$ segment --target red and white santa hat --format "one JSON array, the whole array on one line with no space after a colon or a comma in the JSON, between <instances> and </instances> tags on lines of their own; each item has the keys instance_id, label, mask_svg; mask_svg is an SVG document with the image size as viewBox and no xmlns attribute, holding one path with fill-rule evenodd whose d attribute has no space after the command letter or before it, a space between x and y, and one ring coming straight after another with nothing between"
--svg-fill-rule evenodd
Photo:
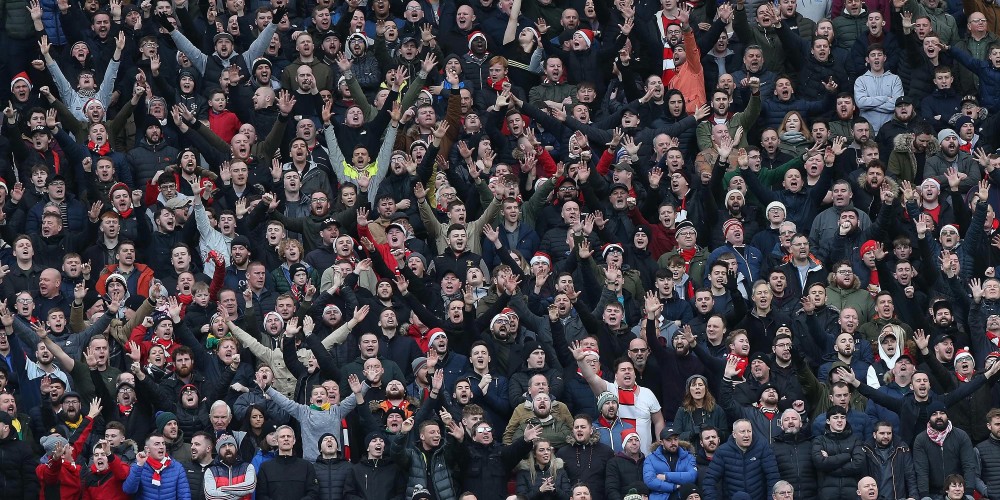
<instances>
[{"instance_id":1,"label":"red and white santa hat","mask_svg":"<svg viewBox=\"0 0 1000 500\"><path fill-rule=\"evenodd\" d=\"M588 48L591 47L593 42L595 38L595 32L589 29L580 29L575 33L581 35Z\"/></svg>"},{"instance_id":2,"label":"red and white santa hat","mask_svg":"<svg viewBox=\"0 0 1000 500\"><path fill-rule=\"evenodd\" d=\"M547 253L539 251L540 252L535 252L529 262L532 266L537 262L543 262L551 266L552 264L552 259Z\"/></svg>"},{"instance_id":3,"label":"red and white santa hat","mask_svg":"<svg viewBox=\"0 0 1000 500\"><path fill-rule=\"evenodd\" d=\"M30 79L25 71L22 71L14 76L12 80L10 86L12 92L15 84L19 81L23 80L28 86L30 91L31 87L32 89L32 84Z\"/></svg>"},{"instance_id":4,"label":"red and white santa hat","mask_svg":"<svg viewBox=\"0 0 1000 500\"><path fill-rule=\"evenodd\" d=\"M953 362L957 365L962 359L968 357L974 364L974 358L970 351L966 348L957 350L954 356Z\"/></svg>"}]
</instances>

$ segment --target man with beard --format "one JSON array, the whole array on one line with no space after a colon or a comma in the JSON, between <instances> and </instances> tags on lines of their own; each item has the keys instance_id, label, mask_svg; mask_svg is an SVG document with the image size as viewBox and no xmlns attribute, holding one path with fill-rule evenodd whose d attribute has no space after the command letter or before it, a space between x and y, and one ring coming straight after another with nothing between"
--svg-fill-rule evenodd
<instances>
[{"instance_id":1,"label":"man with beard","mask_svg":"<svg viewBox=\"0 0 1000 500\"><path fill-rule=\"evenodd\" d=\"M665 427L665 422L658 399L649 389L636 385L635 380L635 369L631 360L627 358L621 358L614 363L614 382L603 380L586 361L586 355L579 342L574 342L570 349L581 373L588 383L595 396L608 392L617 393L619 398L620 406L619 412L624 421L635 426L644 444L643 449L647 451L653 440L649 430L658 433Z\"/></svg>"},{"instance_id":2,"label":"man with beard","mask_svg":"<svg viewBox=\"0 0 1000 500\"><path fill-rule=\"evenodd\" d=\"M204 489L206 498L232 500L239 500L254 492L256 485L256 472L251 464L242 461L238 452L235 437L224 433L218 440L216 444L217 457L213 463L205 472Z\"/></svg>"},{"instance_id":3,"label":"man with beard","mask_svg":"<svg viewBox=\"0 0 1000 500\"><path fill-rule=\"evenodd\" d=\"M817 473L812 461L812 436L808 429L804 428L801 416L794 409L788 408L781 415L781 427L782 433L775 438L772 447L781 477L790 483L802 498L815 498L818 492Z\"/></svg>"},{"instance_id":4,"label":"man with beard","mask_svg":"<svg viewBox=\"0 0 1000 500\"><path fill-rule=\"evenodd\" d=\"M662 398L663 414L674 415L684 396L685 387L675 381L686 380L693 375L705 372L703 364L693 352L697 344L691 328L687 325L670 338L670 348L661 343L659 337L649 339L657 330L656 324L661 319L664 308L663 302L650 291L645 297L645 321L640 323L641 339L633 340L630 344L629 355L635 365L634 357L644 353L633 354L632 345L638 341L642 342L640 349L644 347L656 362L656 370L649 373L649 378L658 377L655 383L645 386L661 388L656 394L660 394Z\"/></svg>"},{"instance_id":5,"label":"man with beard","mask_svg":"<svg viewBox=\"0 0 1000 500\"><path fill-rule=\"evenodd\" d=\"M367 433L372 431L383 430L390 412L400 414L404 420L416 414L421 404L421 400L408 396L402 381L396 380L390 380L385 386L384 399L376 399L369 402L366 411L359 411L358 414L361 421L363 430Z\"/></svg>"},{"instance_id":6,"label":"man with beard","mask_svg":"<svg viewBox=\"0 0 1000 500\"><path fill-rule=\"evenodd\" d=\"M749 130L759 116L761 99L761 79L755 76L748 79L747 84L751 90L751 97L745 110L733 113L730 109L733 105L733 98L724 89L715 89L712 93L710 104L712 112L709 118L699 123L697 127L697 137L699 150L705 150L717 146L712 138L714 125L725 124L731 138L735 137L741 126L745 130ZM738 144L739 148L748 146L747 137L743 133ZM764 92L772 90L765 84ZM765 82L773 82L773 78Z\"/></svg>"},{"instance_id":7,"label":"man with beard","mask_svg":"<svg viewBox=\"0 0 1000 500\"><path fill-rule=\"evenodd\" d=\"M930 496L934 491L942 491L948 486L944 479L951 474L961 474L965 481L965 490L967 495L972 495L978 478L978 466L973 445L968 435L962 430L953 426L949 419L946 405L940 401L933 401L927 408L929 419L926 430L917 434L913 447L913 459L916 472L917 489L922 497Z\"/></svg>"},{"instance_id":8,"label":"man with beard","mask_svg":"<svg viewBox=\"0 0 1000 500\"><path fill-rule=\"evenodd\" d=\"M623 437L629 429L634 432L634 426L623 421L618 414L619 406L618 396L614 393L610 392L605 392L597 397L597 403L599 408L600 414L596 420L591 424L594 430L594 434L599 436L600 443L609 447L614 452L620 452L624 451Z\"/></svg>"},{"instance_id":9,"label":"man with beard","mask_svg":"<svg viewBox=\"0 0 1000 500\"><path fill-rule=\"evenodd\" d=\"M585 484L591 492L591 498L598 500L604 500L605 484L605 470L609 461L614 457L614 451L607 445L601 442L601 435L594 430L589 415L578 415L574 420L569 444L558 450L556 457L562 459L571 482Z\"/></svg>"},{"instance_id":10,"label":"man with beard","mask_svg":"<svg viewBox=\"0 0 1000 500\"><path fill-rule=\"evenodd\" d=\"M878 483L878 489L886 494L879 497L885 500L899 498L918 498L917 481L914 466L913 454L908 446L901 441L894 433L892 424L880 420L876 426L871 438L863 446L867 461L865 473Z\"/></svg>"},{"instance_id":11,"label":"man with beard","mask_svg":"<svg viewBox=\"0 0 1000 500\"><path fill-rule=\"evenodd\" d=\"M960 193L965 193L978 184L981 178L981 170L970 154L959 149L959 138L957 133L949 127L940 131L937 136L940 149L937 153L927 158L923 171L925 178L933 178L943 185L948 183L946 172L954 167L960 174L965 174L965 178L961 179L958 188Z\"/></svg>"},{"instance_id":12,"label":"man with beard","mask_svg":"<svg viewBox=\"0 0 1000 500\"><path fill-rule=\"evenodd\" d=\"M763 440L767 443L773 442L774 438L781 434L780 419L775 418L778 414L779 393L776 387L770 383L762 385L758 393L758 399L751 406L742 406L738 404L734 396L736 386L741 382L737 362L737 356L728 356L721 385L719 403L725 410L728 418L732 421L740 420L753 424L753 433L757 435L757 440ZM804 412L805 408L803 403L796 411Z\"/></svg>"},{"instance_id":13,"label":"man with beard","mask_svg":"<svg viewBox=\"0 0 1000 500\"><path fill-rule=\"evenodd\" d=\"M540 388L524 406L528 411L515 412L505 430L503 438L503 443L510 446L516 439L521 439L528 428L540 427L540 437L550 441L556 449L565 445L572 432L570 426L566 424L566 416L555 413L555 405L560 405L560 402L553 402L549 394ZM566 412L564 404L562 410Z\"/></svg>"},{"instance_id":14,"label":"man with beard","mask_svg":"<svg viewBox=\"0 0 1000 500\"><path fill-rule=\"evenodd\" d=\"M697 478L697 469L694 456L679 444L679 433L672 428L665 428L659 432L659 440L655 449L647 456L643 466L643 478L646 485L650 487L655 494L670 496L684 484L694 483Z\"/></svg>"}]
</instances>

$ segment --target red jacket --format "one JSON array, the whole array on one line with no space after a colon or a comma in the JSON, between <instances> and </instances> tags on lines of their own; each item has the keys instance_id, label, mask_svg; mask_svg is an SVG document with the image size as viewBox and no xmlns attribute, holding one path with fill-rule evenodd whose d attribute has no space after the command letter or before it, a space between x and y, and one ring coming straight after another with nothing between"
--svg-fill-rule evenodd
<instances>
[{"instance_id":1,"label":"red jacket","mask_svg":"<svg viewBox=\"0 0 1000 500\"><path fill-rule=\"evenodd\" d=\"M148 298L150 287L154 278L154 271L145 264L134 264L135 269L134 272L139 272L139 277L136 286L135 294ZM107 293L105 284L106 280L109 276L117 271L118 263L107 265L95 284L95 288L98 294L103 295Z\"/></svg>"},{"instance_id":2,"label":"red jacket","mask_svg":"<svg viewBox=\"0 0 1000 500\"><path fill-rule=\"evenodd\" d=\"M130 466L113 454L109 458L108 469L99 473L94 466L84 469L82 474L83 500L131 500L131 496L123 492L123 484L130 471Z\"/></svg>"}]
</instances>

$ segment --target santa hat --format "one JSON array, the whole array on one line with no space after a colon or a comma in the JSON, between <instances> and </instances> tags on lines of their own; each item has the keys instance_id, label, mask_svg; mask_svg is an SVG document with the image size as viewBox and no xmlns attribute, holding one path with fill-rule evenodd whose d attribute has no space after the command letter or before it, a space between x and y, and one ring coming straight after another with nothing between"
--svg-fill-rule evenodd
<instances>
[{"instance_id":1,"label":"santa hat","mask_svg":"<svg viewBox=\"0 0 1000 500\"><path fill-rule=\"evenodd\" d=\"M535 253L529 262L532 266L537 262L543 262L551 266L552 262L551 257L547 253L539 251Z\"/></svg>"},{"instance_id":2,"label":"santa hat","mask_svg":"<svg viewBox=\"0 0 1000 500\"><path fill-rule=\"evenodd\" d=\"M276 317L278 321L280 326L280 330L283 331L285 326L285 322L283 318L275 311L271 311L264 315L264 323L266 324L267 320L272 316Z\"/></svg>"},{"instance_id":3,"label":"santa hat","mask_svg":"<svg viewBox=\"0 0 1000 500\"><path fill-rule=\"evenodd\" d=\"M529 31L535 40L537 44L541 45L542 41L540 32L532 26L529 26L522 29L522 32Z\"/></svg>"},{"instance_id":4,"label":"santa hat","mask_svg":"<svg viewBox=\"0 0 1000 500\"><path fill-rule=\"evenodd\" d=\"M583 352L585 357L593 357L599 361L600 357L598 350L589 349L585 349L581 352Z\"/></svg>"},{"instance_id":5,"label":"santa hat","mask_svg":"<svg viewBox=\"0 0 1000 500\"><path fill-rule=\"evenodd\" d=\"M502 313L495 315L491 320L489 324L489 328L492 330L497 322L502 319L507 320L509 320L507 315Z\"/></svg>"},{"instance_id":6,"label":"santa hat","mask_svg":"<svg viewBox=\"0 0 1000 500\"><path fill-rule=\"evenodd\" d=\"M723 235L726 236L730 230L738 228L742 231L743 229L743 224L739 220L731 218L724 222L723 227Z\"/></svg>"},{"instance_id":7,"label":"santa hat","mask_svg":"<svg viewBox=\"0 0 1000 500\"><path fill-rule=\"evenodd\" d=\"M628 428L621 431L620 434L622 441L623 446L628 443L629 439L641 439L637 432L635 428Z\"/></svg>"},{"instance_id":8,"label":"santa hat","mask_svg":"<svg viewBox=\"0 0 1000 500\"><path fill-rule=\"evenodd\" d=\"M509 307L504 307L506 308L502 309L501 314L505 314L509 317L518 318L518 314L513 309Z\"/></svg>"},{"instance_id":9,"label":"santa hat","mask_svg":"<svg viewBox=\"0 0 1000 500\"><path fill-rule=\"evenodd\" d=\"M954 355L953 363L957 365L962 359L967 357L975 364L974 358L970 351L966 348L960 349Z\"/></svg>"},{"instance_id":10,"label":"santa hat","mask_svg":"<svg viewBox=\"0 0 1000 500\"><path fill-rule=\"evenodd\" d=\"M955 224L944 224L940 229L939 233L945 231L946 229L950 229L957 233L959 232L959 225Z\"/></svg>"},{"instance_id":11,"label":"santa hat","mask_svg":"<svg viewBox=\"0 0 1000 500\"><path fill-rule=\"evenodd\" d=\"M328 310L334 310L341 314L343 314L341 310L337 305L333 304L329 304L324 307L323 311L324 315Z\"/></svg>"},{"instance_id":12,"label":"santa hat","mask_svg":"<svg viewBox=\"0 0 1000 500\"><path fill-rule=\"evenodd\" d=\"M13 91L14 86L18 81L23 80L28 86L30 91L32 87L32 84L30 79L25 71L22 71L14 76L14 77L11 81L11 91Z\"/></svg>"},{"instance_id":13,"label":"santa hat","mask_svg":"<svg viewBox=\"0 0 1000 500\"><path fill-rule=\"evenodd\" d=\"M471 51L472 41L477 38L482 38L484 42L488 44L488 41L485 35L480 31L477 30L470 33L467 38L468 47Z\"/></svg>"},{"instance_id":14,"label":"santa hat","mask_svg":"<svg viewBox=\"0 0 1000 500\"><path fill-rule=\"evenodd\" d=\"M8 186L4 178L0 177L0 188L2 188L6 191L9 191Z\"/></svg>"},{"instance_id":15,"label":"santa hat","mask_svg":"<svg viewBox=\"0 0 1000 500\"><path fill-rule=\"evenodd\" d=\"M575 33L581 34L586 44L587 48L591 47L593 42L595 38L595 32L589 29L580 29Z\"/></svg>"},{"instance_id":16,"label":"santa hat","mask_svg":"<svg viewBox=\"0 0 1000 500\"><path fill-rule=\"evenodd\" d=\"M439 328L433 328L428 331L430 334L429 338L428 345L433 345L438 338L443 337L447 338L447 334L443 330Z\"/></svg>"},{"instance_id":17,"label":"santa hat","mask_svg":"<svg viewBox=\"0 0 1000 500\"><path fill-rule=\"evenodd\" d=\"M938 180L931 177L927 177L921 184L921 187L925 186L924 185L929 183L935 185L940 191L941 187L941 183Z\"/></svg>"},{"instance_id":18,"label":"santa hat","mask_svg":"<svg viewBox=\"0 0 1000 500\"><path fill-rule=\"evenodd\" d=\"M85 113L89 111L91 106L97 105L103 107L103 103L101 103L98 99L94 98L89 98L85 103L83 107L83 110Z\"/></svg>"}]
</instances>

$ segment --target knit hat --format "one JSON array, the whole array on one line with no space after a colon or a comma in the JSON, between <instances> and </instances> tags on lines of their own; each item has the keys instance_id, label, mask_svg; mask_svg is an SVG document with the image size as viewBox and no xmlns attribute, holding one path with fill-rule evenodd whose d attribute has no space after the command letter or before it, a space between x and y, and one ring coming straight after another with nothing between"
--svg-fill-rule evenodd
<instances>
[{"instance_id":1,"label":"knit hat","mask_svg":"<svg viewBox=\"0 0 1000 500\"><path fill-rule=\"evenodd\" d=\"M277 318L279 322L280 326L280 330L284 330L285 325L285 321L280 315L280 314L275 311L270 311L265 314L263 319L265 325L268 319L273 316Z\"/></svg>"},{"instance_id":2,"label":"knit hat","mask_svg":"<svg viewBox=\"0 0 1000 500\"><path fill-rule=\"evenodd\" d=\"M170 412L158 412L155 417L155 427L158 432L162 433L166 425L171 421L178 421L177 417L174 413Z\"/></svg>"},{"instance_id":3,"label":"knit hat","mask_svg":"<svg viewBox=\"0 0 1000 500\"><path fill-rule=\"evenodd\" d=\"M877 242L874 240L867 240L861 245L860 250L860 256L862 257L869 252L876 250Z\"/></svg>"},{"instance_id":4,"label":"knit hat","mask_svg":"<svg viewBox=\"0 0 1000 500\"><path fill-rule=\"evenodd\" d=\"M231 444L232 445L238 447L237 442L233 435L229 434L222 434L218 439L216 443L216 453L220 453L223 446Z\"/></svg>"},{"instance_id":5,"label":"knit hat","mask_svg":"<svg viewBox=\"0 0 1000 500\"><path fill-rule=\"evenodd\" d=\"M162 322L167 321L172 321L171 316L167 313L163 311L156 311L151 315L152 325L151 330L155 331Z\"/></svg>"},{"instance_id":6,"label":"knit hat","mask_svg":"<svg viewBox=\"0 0 1000 500\"><path fill-rule=\"evenodd\" d=\"M678 223L675 227L675 234L676 234L685 229L689 228L693 230L697 233L697 229L693 222L689 220L685 220Z\"/></svg>"},{"instance_id":7,"label":"knit hat","mask_svg":"<svg viewBox=\"0 0 1000 500\"><path fill-rule=\"evenodd\" d=\"M305 265L301 263L294 263L289 268L289 276L293 278L300 272L305 273L308 275L308 271Z\"/></svg>"},{"instance_id":8,"label":"knit hat","mask_svg":"<svg viewBox=\"0 0 1000 500\"><path fill-rule=\"evenodd\" d=\"M960 349L956 351L952 362L956 365L964 358L968 358L975 363L974 358L970 351L967 349Z\"/></svg>"},{"instance_id":9,"label":"knit hat","mask_svg":"<svg viewBox=\"0 0 1000 500\"><path fill-rule=\"evenodd\" d=\"M631 427L625 429L620 432L621 441L623 446L631 439L641 439L637 432L635 428Z\"/></svg>"},{"instance_id":10,"label":"knit hat","mask_svg":"<svg viewBox=\"0 0 1000 500\"><path fill-rule=\"evenodd\" d=\"M957 117L954 122L954 129L957 131L961 129L965 124L974 124L974 120L970 117L966 115L962 114Z\"/></svg>"},{"instance_id":11,"label":"knit hat","mask_svg":"<svg viewBox=\"0 0 1000 500\"><path fill-rule=\"evenodd\" d=\"M696 494L701 495L700 491L695 483L690 483L681 486L678 490L678 500L687 500L691 495Z\"/></svg>"},{"instance_id":12,"label":"knit hat","mask_svg":"<svg viewBox=\"0 0 1000 500\"><path fill-rule=\"evenodd\" d=\"M45 454L50 455L54 452L57 447L61 445L64 446L68 444L67 438L57 434L50 434L52 435L43 436L40 440L40 442L45 451ZM5 414L7 412L0 412Z\"/></svg>"},{"instance_id":13,"label":"knit hat","mask_svg":"<svg viewBox=\"0 0 1000 500\"><path fill-rule=\"evenodd\" d=\"M418 258L426 269L428 263L427 259L422 253L418 252L410 252L407 256L407 261L412 258Z\"/></svg>"},{"instance_id":14,"label":"knit hat","mask_svg":"<svg viewBox=\"0 0 1000 500\"><path fill-rule=\"evenodd\" d=\"M743 225L742 222L732 217L723 223L723 235L726 236L728 235L729 231L738 228L742 233L743 229Z\"/></svg>"},{"instance_id":15,"label":"knit hat","mask_svg":"<svg viewBox=\"0 0 1000 500\"><path fill-rule=\"evenodd\" d=\"M787 210L785 206L782 202L776 201L772 201L774 202L769 203L766 208L766 212L768 212L772 209L775 208L780 209L783 213L787 214Z\"/></svg>"},{"instance_id":16,"label":"knit hat","mask_svg":"<svg viewBox=\"0 0 1000 500\"><path fill-rule=\"evenodd\" d=\"M259 57L253 61L251 69L252 72L256 72L259 66L266 65L269 67L273 68L273 66L269 59L265 57Z\"/></svg>"},{"instance_id":17,"label":"knit hat","mask_svg":"<svg viewBox=\"0 0 1000 500\"><path fill-rule=\"evenodd\" d=\"M937 136L938 142L942 142L946 138L953 136L957 138L958 135L953 129L947 128L940 131Z\"/></svg>"},{"instance_id":18,"label":"knit hat","mask_svg":"<svg viewBox=\"0 0 1000 500\"><path fill-rule=\"evenodd\" d=\"M740 191L736 189L732 189L727 192L725 198L723 200L728 201L731 195L736 195L741 198L745 199L745 195ZM775 203L779 203L780 205L780 202L772 202L772 204ZM770 203L768 207L769 209L770 207Z\"/></svg>"},{"instance_id":19,"label":"knit hat","mask_svg":"<svg viewBox=\"0 0 1000 500\"><path fill-rule=\"evenodd\" d=\"M581 34L587 48L591 47L593 42L595 38L595 32L589 29L579 29L575 32L578 34Z\"/></svg>"},{"instance_id":20,"label":"knit hat","mask_svg":"<svg viewBox=\"0 0 1000 500\"><path fill-rule=\"evenodd\" d=\"M609 391L605 391L600 394L597 398L597 409L599 413L603 407L606 402L613 401L618 402L619 400L618 396L614 393Z\"/></svg>"},{"instance_id":21,"label":"knit hat","mask_svg":"<svg viewBox=\"0 0 1000 500\"><path fill-rule=\"evenodd\" d=\"M106 289L110 283L114 281L121 282L122 286L127 287L127 281L125 277L121 274L117 273L112 273L106 278L105 283Z\"/></svg>"},{"instance_id":22,"label":"knit hat","mask_svg":"<svg viewBox=\"0 0 1000 500\"><path fill-rule=\"evenodd\" d=\"M385 442L385 436L383 432L378 431L374 431L367 434L364 439L365 449L369 446L372 441L376 439L381 439Z\"/></svg>"},{"instance_id":23,"label":"knit hat","mask_svg":"<svg viewBox=\"0 0 1000 500\"><path fill-rule=\"evenodd\" d=\"M470 33L467 38L468 48L471 50L473 40L477 38L482 38L484 42L488 44L488 40L484 34L481 31L477 30Z\"/></svg>"},{"instance_id":24,"label":"knit hat","mask_svg":"<svg viewBox=\"0 0 1000 500\"><path fill-rule=\"evenodd\" d=\"M708 383L707 378L703 375L699 374L695 374L689 377L688 377L685 383L685 388L689 387L697 379L701 379L705 384L708 388Z\"/></svg>"},{"instance_id":25,"label":"knit hat","mask_svg":"<svg viewBox=\"0 0 1000 500\"><path fill-rule=\"evenodd\" d=\"M411 363L411 371L415 374L421 367L427 363L427 358L422 356L414 359Z\"/></svg>"},{"instance_id":26,"label":"knit hat","mask_svg":"<svg viewBox=\"0 0 1000 500\"><path fill-rule=\"evenodd\" d=\"M130 194L131 196L131 192L129 188L125 183L121 182L117 182L110 187L109 194L109 199L113 199L115 191L123 190Z\"/></svg>"},{"instance_id":27,"label":"knit hat","mask_svg":"<svg viewBox=\"0 0 1000 500\"><path fill-rule=\"evenodd\" d=\"M422 484L417 484L413 487L413 491L410 500L420 500L424 499L429 500L433 498L431 494Z\"/></svg>"},{"instance_id":28,"label":"knit hat","mask_svg":"<svg viewBox=\"0 0 1000 500\"><path fill-rule=\"evenodd\" d=\"M339 448L339 440L335 434L327 432L327 433L322 434L319 438L317 442L317 448L321 448L324 440L327 436L331 437L335 438L334 439L338 444L338 450Z\"/></svg>"},{"instance_id":29,"label":"knit hat","mask_svg":"<svg viewBox=\"0 0 1000 500\"><path fill-rule=\"evenodd\" d=\"M10 88L12 92L15 85L18 81L24 81L28 85L29 91L33 88L31 81L26 72L22 71L14 76L11 81Z\"/></svg>"},{"instance_id":30,"label":"knit hat","mask_svg":"<svg viewBox=\"0 0 1000 500\"><path fill-rule=\"evenodd\" d=\"M947 406L941 401L936 399L931 401L927 408L927 414L931 415L936 412L943 412L947 413Z\"/></svg>"},{"instance_id":31,"label":"knit hat","mask_svg":"<svg viewBox=\"0 0 1000 500\"><path fill-rule=\"evenodd\" d=\"M249 239L245 236L241 235L236 235L232 240L229 247L238 246L242 246L249 250L251 247Z\"/></svg>"}]
</instances>

